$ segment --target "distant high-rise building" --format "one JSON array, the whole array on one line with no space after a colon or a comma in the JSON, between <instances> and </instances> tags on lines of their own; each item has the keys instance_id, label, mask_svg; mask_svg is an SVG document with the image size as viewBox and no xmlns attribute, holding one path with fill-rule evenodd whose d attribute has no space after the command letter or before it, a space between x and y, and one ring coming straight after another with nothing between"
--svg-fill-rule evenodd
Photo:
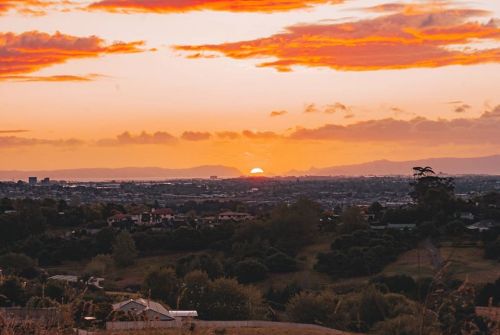
<instances>
[{"instance_id":1,"label":"distant high-rise building","mask_svg":"<svg viewBox=\"0 0 500 335\"><path fill-rule=\"evenodd\" d=\"M50 185L50 179L49 177L45 177L41 182L41 184L46 186L49 185Z\"/></svg>"},{"instance_id":2,"label":"distant high-rise building","mask_svg":"<svg viewBox=\"0 0 500 335\"><path fill-rule=\"evenodd\" d=\"M213 180L217 180L218 178L219 177L214 175L209 177L211 178L209 179Z\"/></svg>"},{"instance_id":3,"label":"distant high-rise building","mask_svg":"<svg viewBox=\"0 0 500 335\"><path fill-rule=\"evenodd\" d=\"M28 180L29 185L32 186L36 185L38 181L38 178L36 177L29 177Z\"/></svg>"}]
</instances>

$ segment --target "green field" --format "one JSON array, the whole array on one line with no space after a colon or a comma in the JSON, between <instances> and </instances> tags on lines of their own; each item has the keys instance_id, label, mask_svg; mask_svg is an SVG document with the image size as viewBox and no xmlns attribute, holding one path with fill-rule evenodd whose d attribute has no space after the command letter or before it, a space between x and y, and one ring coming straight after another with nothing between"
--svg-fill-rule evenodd
<instances>
[{"instance_id":1,"label":"green field","mask_svg":"<svg viewBox=\"0 0 500 335\"><path fill-rule=\"evenodd\" d=\"M295 282L305 289L320 289L329 286L342 290L365 284L371 277L364 277L344 279L334 281L327 275L317 272L313 269L316 259L316 255L320 252L329 251L330 239L326 237L320 241L303 249L298 255L299 271L285 274L271 274L267 280L254 284L264 292L270 287L279 287L291 282ZM465 247L444 246L439 249L443 260L449 263L448 270L454 278L463 280L467 279L474 283L492 282L500 277L500 263L483 258L483 251L479 246ZM141 285L146 274L152 269L168 265L174 265L177 259L188 253L167 253L163 255L144 257L139 258L134 265L124 268L112 268L106 276L106 286L115 290L120 291L127 287ZM381 273L385 275L405 274L416 278L434 276L435 270L432 265L428 250L421 247L403 253L396 261L386 267ZM81 275L87 262L66 262L61 265L47 268L50 274L68 274Z\"/></svg>"},{"instance_id":2,"label":"green field","mask_svg":"<svg viewBox=\"0 0 500 335\"><path fill-rule=\"evenodd\" d=\"M449 264L447 269L453 278L464 280L467 279L473 283L480 283L493 282L500 277L500 263L492 260L483 259L483 250L478 247L460 247L444 246L439 249L443 260ZM383 274L387 275L404 274L414 277L423 277L434 276L435 270L431 263L431 259L429 256L428 251L423 248L416 248L402 254L397 261L391 264L384 269Z\"/></svg>"}]
</instances>

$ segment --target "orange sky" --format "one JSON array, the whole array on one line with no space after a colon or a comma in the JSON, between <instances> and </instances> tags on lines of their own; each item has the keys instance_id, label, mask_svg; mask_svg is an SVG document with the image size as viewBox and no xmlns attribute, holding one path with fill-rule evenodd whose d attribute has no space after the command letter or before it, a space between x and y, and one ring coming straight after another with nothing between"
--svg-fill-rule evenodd
<instances>
[{"instance_id":1,"label":"orange sky","mask_svg":"<svg viewBox=\"0 0 500 335\"><path fill-rule=\"evenodd\" d=\"M402 160L442 156L468 157L500 153L500 2L483 0L472 3L447 0L410 1L354 0L337 1L319 0L244 1L237 0L5 0L0 2L0 169L41 169L138 166L185 167L209 164L229 165L247 171L256 166L273 173L382 159Z\"/></svg>"}]
</instances>

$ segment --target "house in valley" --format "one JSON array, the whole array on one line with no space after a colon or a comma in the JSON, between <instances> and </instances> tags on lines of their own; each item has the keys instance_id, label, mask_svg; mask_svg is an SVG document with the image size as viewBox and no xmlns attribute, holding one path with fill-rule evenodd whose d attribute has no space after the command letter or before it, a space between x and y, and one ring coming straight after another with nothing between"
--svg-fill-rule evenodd
<instances>
[{"instance_id":1,"label":"house in valley","mask_svg":"<svg viewBox=\"0 0 500 335\"><path fill-rule=\"evenodd\" d=\"M113 305L113 313L124 313L134 320L159 321L170 321L181 320L188 318L196 318L198 315L197 311L170 311L161 304L152 300L140 298L141 299L131 299L120 302Z\"/></svg>"}]
</instances>

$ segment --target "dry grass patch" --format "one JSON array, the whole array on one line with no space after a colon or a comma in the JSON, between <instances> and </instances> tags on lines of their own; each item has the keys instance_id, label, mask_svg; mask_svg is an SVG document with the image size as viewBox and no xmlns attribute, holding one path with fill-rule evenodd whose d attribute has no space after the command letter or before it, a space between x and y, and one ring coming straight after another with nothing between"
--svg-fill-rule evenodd
<instances>
[{"instance_id":1,"label":"dry grass patch","mask_svg":"<svg viewBox=\"0 0 500 335\"><path fill-rule=\"evenodd\" d=\"M500 263L492 260L488 260L483 258L484 251L480 248L476 247L454 247L446 246L439 249L443 260L450 262L449 271L454 278L463 280L467 278L470 282L477 283L493 282L500 277ZM387 266L383 271L384 275L406 274L415 277L429 277L434 275L435 271L431 263L431 259L428 251L423 248L417 248L404 253L393 263Z\"/></svg>"}]
</instances>

